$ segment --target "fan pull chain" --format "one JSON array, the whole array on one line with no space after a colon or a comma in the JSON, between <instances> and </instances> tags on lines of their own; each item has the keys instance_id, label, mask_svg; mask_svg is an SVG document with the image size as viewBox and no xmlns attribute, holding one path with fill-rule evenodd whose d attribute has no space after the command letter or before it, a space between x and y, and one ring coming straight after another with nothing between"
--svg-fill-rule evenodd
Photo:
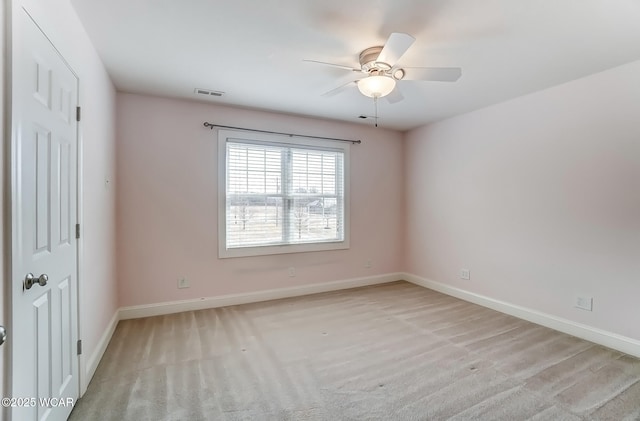
<instances>
[{"instance_id":1,"label":"fan pull chain","mask_svg":"<svg viewBox=\"0 0 640 421\"><path fill-rule=\"evenodd\" d=\"M374 116L375 120L375 126L377 129L378 125L378 97L377 95L373 97L374 99L374 106L375 112Z\"/></svg>"}]
</instances>

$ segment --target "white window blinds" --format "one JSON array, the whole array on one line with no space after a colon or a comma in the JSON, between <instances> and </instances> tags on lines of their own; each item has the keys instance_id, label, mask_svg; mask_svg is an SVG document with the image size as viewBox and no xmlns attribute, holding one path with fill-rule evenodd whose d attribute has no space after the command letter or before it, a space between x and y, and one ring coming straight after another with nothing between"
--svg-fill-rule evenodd
<instances>
[{"instance_id":1,"label":"white window blinds","mask_svg":"<svg viewBox=\"0 0 640 421\"><path fill-rule=\"evenodd\" d=\"M227 138L224 147L226 175L225 173L224 216L225 250L256 248L278 247L280 252L297 251L283 249L283 246L345 243L345 151L341 148L332 148L309 145L258 142L252 139Z\"/></svg>"}]
</instances>

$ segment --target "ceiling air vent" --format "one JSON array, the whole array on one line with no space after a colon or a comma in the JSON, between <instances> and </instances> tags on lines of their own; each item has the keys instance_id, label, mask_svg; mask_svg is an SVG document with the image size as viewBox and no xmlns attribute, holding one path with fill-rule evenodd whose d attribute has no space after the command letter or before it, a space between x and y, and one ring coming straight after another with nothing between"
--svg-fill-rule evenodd
<instances>
[{"instance_id":1,"label":"ceiling air vent","mask_svg":"<svg viewBox=\"0 0 640 421\"><path fill-rule=\"evenodd\" d=\"M195 88L193 92L199 95L209 96L218 97L222 97L224 94L224 92L198 88Z\"/></svg>"}]
</instances>

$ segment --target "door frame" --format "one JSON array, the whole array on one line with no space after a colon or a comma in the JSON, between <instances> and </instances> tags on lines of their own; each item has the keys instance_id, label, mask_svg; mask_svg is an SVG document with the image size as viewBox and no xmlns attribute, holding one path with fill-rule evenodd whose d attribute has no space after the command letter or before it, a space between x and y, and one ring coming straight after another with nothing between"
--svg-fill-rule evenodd
<instances>
[{"instance_id":1,"label":"door frame","mask_svg":"<svg viewBox=\"0 0 640 421\"><path fill-rule=\"evenodd\" d=\"M13 327L13 288L18 286L23 274L14 273L15 249L18 239L15 233L17 227L13 216L17 211L17 203L14 199L17 192L17 178L19 163L16 154L16 143L18 139L20 126L14 111L17 105L13 93L13 87L15 78L13 54L15 42L20 35L16 35L19 14L26 13L33 22L44 34L77 80L77 103L80 107L80 98L81 80L79 75L55 44L55 30L47 31L35 16L44 17L35 10L31 12L31 2L24 0L9 0L4 2L5 44L6 51L4 65L4 120L5 126L3 135L5 139L4 145L3 191L4 199L4 236L3 240L4 250L5 275L4 294L7 332L11 334ZM76 174L76 223L82 224L82 149L81 122L77 122L75 139L77 148L75 168ZM82 319L81 314L81 278L82 238L76 240L76 278L77 298L76 302L77 338L81 340ZM10 342L4 351L6 356L4 396L12 396L13 378L13 358ZM84 352L73 359L78 369L78 398L84 394L88 385L86 381ZM6 420L11 420L10 410L4 413ZM12 336L8 335L8 343Z\"/></svg>"},{"instance_id":2,"label":"door frame","mask_svg":"<svg viewBox=\"0 0 640 421\"><path fill-rule=\"evenodd\" d=\"M3 54L0 64L0 90L2 94L0 102L0 137L2 141L0 152L0 182L2 209L0 220L1 227L0 232L0 247L2 254L0 265L0 275L2 279L0 286L0 324L4 325L8 333L8 340L11 341L11 313L10 308L11 298L9 261L10 263L10 245L9 230L10 224L8 216L10 204L9 196L9 147L11 131L10 126L10 106L11 102L10 73L11 60L9 46L11 27L11 21L10 17L11 9L9 2L1 2L0 7L0 48ZM11 362L10 356L11 354L9 344L4 344L0 350L0 379L0 396L8 396ZM0 407L0 420L8 419L8 409Z\"/></svg>"}]
</instances>

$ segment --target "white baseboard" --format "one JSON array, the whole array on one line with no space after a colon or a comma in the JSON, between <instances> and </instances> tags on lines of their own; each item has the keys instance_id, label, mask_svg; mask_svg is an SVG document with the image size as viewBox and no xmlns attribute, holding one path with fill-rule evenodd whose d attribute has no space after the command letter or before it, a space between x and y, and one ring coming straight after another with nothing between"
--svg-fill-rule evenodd
<instances>
[{"instance_id":1,"label":"white baseboard","mask_svg":"<svg viewBox=\"0 0 640 421\"><path fill-rule=\"evenodd\" d=\"M427 288L489 308L577 337L635 356L640 358L640 341L627 337L562 318L543 313L538 311L491 298L407 273L404 273L402 279L417 285Z\"/></svg>"},{"instance_id":2,"label":"white baseboard","mask_svg":"<svg viewBox=\"0 0 640 421\"><path fill-rule=\"evenodd\" d=\"M297 286L293 287L219 296L188 300L177 301L127 307L120 308L119 315L120 320L139 318L212 308L251 303L333 291L392 282L402 279L403 273L392 273L380 275L329 282Z\"/></svg>"},{"instance_id":3,"label":"white baseboard","mask_svg":"<svg viewBox=\"0 0 640 421\"><path fill-rule=\"evenodd\" d=\"M89 383L93 377L100 361L101 360L112 337L116 327L120 319L119 316L119 309L114 314L98 343L95 350L88 359L85 368L84 379L80 396L82 396L87 388Z\"/></svg>"}]
</instances>

